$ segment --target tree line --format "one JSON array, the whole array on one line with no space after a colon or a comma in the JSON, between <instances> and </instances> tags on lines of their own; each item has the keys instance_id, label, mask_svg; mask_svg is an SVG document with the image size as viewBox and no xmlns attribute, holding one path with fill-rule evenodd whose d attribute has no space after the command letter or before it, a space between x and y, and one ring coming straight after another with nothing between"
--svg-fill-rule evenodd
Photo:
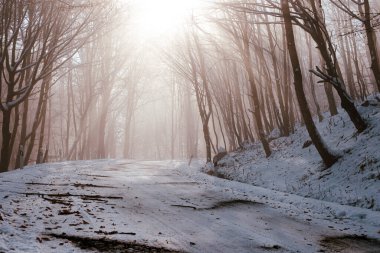
<instances>
[{"instance_id":1,"label":"tree line","mask_svg":"<svg viewBox=\"0 0 380 253\"><path fill-rule=\"evenodd\" d=\"M260 142L264 156L270 157L273 152L271 142L275 138L292 134L298 124L304 124L325 165L330 167L339 157L339 152L330 149L314 124L314 120L322 121L327 110L331 116L338 114L339 105L348 116L359 134L368 128L368 124L357 108L357 103L380 90L379 42L380 4L374 0L217 0L201 13L195 12L182 32L178 33L161 59L167 67L163 70L168 86L163 117L139 110L149 99L143 99L149 84L154 79L142 55L147 54L138 47L126 24L129 18L129 10L126 1L107 1L97 0L86 2L78 0L51 1L45 0L1 0L0 5L1 18L0 23L0 112L1 131L0 172L6 171L33 163L41 163L49 161L121 157L129 158L150 153L157 159L191 158L205 155L208 161L222 149L229 150L244 148L248 143ZM154 126L138 125L142 117L149 118L154 117Z\"/></svg>"},{"instance_id":2,"label":"tree line","mask_svg":"<svg viewBox=\"0 0 380 253\"><path fill-rule=\"evenodd\" d=\"M339 152L330 149L321 136L313 120L315 115L320 122L326 109L332 116L338 113L338 103L350 119L357 132L361 133L368 128L368 124L356 107L357 102L363 100L369 95L380 90L379 45L377 40L379 23L379 3L375 1L331 0L248 0L246 1L219 1L211 7L202 21L195 16L189 22L189 28L176 43L176 54L167 53L168 64L174 73L186 80L185 86L191 87L197 104L203 130L207 161L211 161L212 153L218 153L219 146L229 151L244 147L245 143L260 141L264 155L268 157L272 154L270 142L274 137L273 132L278 131L277 137L293 134L296 123L304 124L312 141L326 166L329 167L339 159Z\"/></svg>"},{"instance_id":3,"label":"tree line","mask_svg":"<svg viewBox=\"0 0 380 253\"><path fill-rule=\"evenodd\" d=\"M0 60L1 134L0 138L1 146L0 171L2 172L36 162L41 163L50 160L89 159L103 158L114 153L113 142L119 138L114 129L116 114L125 114L125 128L128 129L133 110L138 99L138 93L136 84L141 75L138 60L131 59L128 44L118 31L124 10L119 1L92 1L86 2L75 0L56 1L38 0L3 0L0 4L1 19L0 24ZM116 101L128 100L123 111L117 112L114 108ZM127 157L129 148L126 143L124 152Z\"/></svg>"}]
</instances>

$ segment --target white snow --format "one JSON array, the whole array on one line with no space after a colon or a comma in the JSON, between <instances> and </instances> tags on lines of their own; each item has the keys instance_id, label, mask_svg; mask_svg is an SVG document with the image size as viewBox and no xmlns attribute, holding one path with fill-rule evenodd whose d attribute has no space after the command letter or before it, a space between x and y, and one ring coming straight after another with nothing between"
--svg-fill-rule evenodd
<instances>
[{"instance_id":1,"label":"white snow","mask_svg":"<svg viewBox=\"0 0 380 253\"><path fill-rule=\"evenodd\" d=\"M226 178L278 191L290 193L306 197L348 205L362 207L380 211L380 103L372 100L372 105L368 107L359 107L360 111L368 122L370 127L362 133L357 134L346 113L342 110L337 116L329 117L325 113L325 120L317 125L323 139L332 150L339 153L342 157L329 169L325 170L320 157L313 145L303 149L303 144L310 139L304 127L298 127L294 135L279 138L271 142L273 153L269 159L265 157L258 143L242 151L232 152L221 161L219 167L204 170L205 172L214 173Z\"/></svg>"},{"instance_id":2,"label":"white snow","mask_svg":"<svg viewBox=\"0 0 380 253\"><path fill-rule=\"evenodd\" d=\"M270 249L280 252L315 252L321 248L319 241L323 236L334 236L352 234L379 238L380 216L379 212L363 208L346 206L329 202L317 200L214 177L199 172L199 163L194 162L190 168L183 162L166 161L158 162L150 162L119 160L102 160L100 161L82 161L40 165L0 175L0 210L3 221L0 221L0 252L92 252L81 248L68 240L54 238L49 234L76 236L88 238L105 238L189 252L266 252ZM66 197L56 197L68 193L72 196ZM87 199L79 196L88 195ZM54 203L50 200L63 201Z\"/></svg>"}]
</instances>

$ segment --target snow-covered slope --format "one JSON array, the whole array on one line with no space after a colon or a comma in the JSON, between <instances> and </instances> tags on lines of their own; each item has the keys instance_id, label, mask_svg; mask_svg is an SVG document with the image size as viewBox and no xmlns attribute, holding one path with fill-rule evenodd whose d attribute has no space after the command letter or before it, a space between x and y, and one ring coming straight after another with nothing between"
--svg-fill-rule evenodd
<instances>
[{"instance_id":1,"label":"snow-covered slope","mask_svg":"<svg viewBox=\"0 0 380 253\"><path fill-rule=\"evenodd\" d=\"M204 171L218 176L275 190L348 205L357 206L379 211L380 207L380 103L375 98L366 106L359 106L359 110L369 124L368 129L361 134L357 134L346 113L342 110L337 116L329 117L327 113L323 122L317 124L319 131L330 148L341 155L339 161L326 171L314 146L303 148L304 143L310 139L304 126L298 127L295 133L289 137L283 137L276 139L271 142L273 153L269 158L265 158L260 144L255 144L244 150L232 152L221 161L217 167L208 166Z\"/></svg>"}]
</instances>

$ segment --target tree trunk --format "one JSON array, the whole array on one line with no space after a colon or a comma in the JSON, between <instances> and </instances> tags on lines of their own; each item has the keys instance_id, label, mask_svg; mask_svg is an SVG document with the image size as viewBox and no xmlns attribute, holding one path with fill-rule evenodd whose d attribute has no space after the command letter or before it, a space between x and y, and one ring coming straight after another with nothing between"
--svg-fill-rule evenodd
<instances>
[{"instance_id":1,"label":"tree trunk","mask_svg":"<svg viewBox=\"0 0 380 253\"><path fill-rule=\"evenodd\" d=\"M0 167L0 173L8 171L8 169L10 161L11 153L11 149L10 145L11 139L10 125L11 117L11 111L9 110L5 110L7 111L3 111L2 133L2 139Z\"/></svg>"},{"instance_id":2,"label":"tree trunk","mask_svg":"<svg viewBox=\"0 0 380 253\"><path fill-rule=\"evenodd\" d=\"M38 153L36 161L37 164L43 163L44 157L43 146L45 134L46 113L47 109L47 102L45 102L45 106L43 108L42 117L42 121L40 129L40 133L38 149ZM48 96L46 96L46 99L48 99Z\"/></svg>"},{"instance_id":3,"label":"tree trunk","mask_svg":"<svg viewBox=\"0 0 380 253\"><path fill-rule=\"evenodd\" d=\"M322 12L321 5L316 6L314 2L312 7L316 17L322 23L317 27L316 32L311 34L316 43L326 65L328 75L335 80L335 85L333 86L337 92L341 100L341 105L343 109L347 112L351 120L355 126L359 133L366 129L367 125L357 110L354 103L351 99L346 90L346 89L337 59L336 54L330 39L327 35L328 33L322 31L326 31L325 23L322 16Z\"/></svg>"},{"instance_id":4,"label":"tree trunk","mask_svg":"<svg viewBox=\"0 0 380 253\"><path fill-rule=\"evenodd\" d=\"M277 59L275 49L275 45L273 40L273 36L269 23L266 25L267 29L269 38L269 43L271 51L272 66L273 66L275 82L276 84L276 90L279 102L279 105L282 117L278 117L280 123L279 126L281 129L284 136L289 136L290 132L289 125L289 116L285 109L285 106L281 84L280 75L278 69ZM267 21L268 20L267 16L265 16L265 20Z\"/></svg>"},{"instance_id":5,"label":"tree trunk","mask_svg":"<svg viewBox=\"0 0 380 253\"><path fill-rule=\"evenodd\" d=\"M245 27L243 31L243 49L242 56L244 63L245 68L248 76L248 80L250 85L250 89L252 97L253 107L254 105L253 112L257 128L259 138L262 144L266 157L269 157L271 154L271 150L268 142L265 136L264 127L261 116L261 111L259 98L256 86L254 75L252 70L251 57L249 41L247 27ZM246 23L245 26L249 26ZM245 18L246 20L246 15Z\"/></svg>"},{"instance_id":6,"label":"tree trunk","mask_svg":"<svg viewBox=\"0 0 380 253\"><path fill-rule=\"evenodd\" d=\"M347 34L346 36L342 36L339 40L339 44L341 49L341 54L345 71L346 73L346 80L350 96L355 99L357 98L357 94L355 88L354 79L352 71L352 67L350 57L349 55L350 49L348 45L347 38ZM338 21L337 23L339 27L344 27L348 24L342 24L341 19L341 17L338 17Z\"/></svg>"},{"instance_id":7,"label":"tree trunk","mask_svg":"<svg viewBox=\"0 0 380 253\"><path fill-rule=\"evenodd\" d=\"M315 85L313 80L313 76L310 72L309 79L311 92L312 98L316 108L316 112L320 123L324 118L321 112L320 106L318 102L316 93L315 89ZM309 57L309 68L312 69L313 67L313 58L311 40L309 36L308 36L306 40L307 41L309 50L308 49Z\"/></svg>"},{"instance_id":8,"label":"tree trunk","mask_svg":"<svg viewBox=\"0 0 380 253\"><path fill-rule=\"evenodd\" d=\"M311 138L313 142L325 165L329 167L337 161L338 157L331 152L323 141L313 121L307 102L303 88L303 79L300 65L295 42L293 29L288 0L281 0L281 7L284 19L286 35L287 45L293 69L294 79L294 85L297 98L302 116L305 122L306 127Z\"/></svg>"},{"instance_id":9,"label":"tree trunk","mask_svg":"<svg viewBox=\"0 0 380 253\"><path fill-rule=\"evenodd\" d=\"M373 74L374 75L377 87L377 90L380 91L380 65L377 50L377 45L376 34L371 24L371 12L369 2L369 0L364 0L364 19L365 17L364 23L365 29L366 31L368 47L371 59L370 58L371 63L371 67Z\"/></svg>"}]
</instances>

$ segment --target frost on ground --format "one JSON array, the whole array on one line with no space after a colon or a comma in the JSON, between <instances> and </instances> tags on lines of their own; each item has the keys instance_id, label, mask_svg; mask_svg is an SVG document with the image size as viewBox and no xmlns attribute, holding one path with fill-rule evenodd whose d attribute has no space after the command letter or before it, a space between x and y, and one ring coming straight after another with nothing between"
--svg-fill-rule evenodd
<instances>
[{"instance_id":1,"label":"frost on ground","mask_svg":"<svg viewBox=\"0 0 380 253\"><path fill-rule=\"evenodd\" d=\"M211 166L205 167L204 171L227 179L234 180L278 191L296 194L301 196L380 211L380 104L378 100L371 99L358 108L369 124L368 129L361 134L357 134L346 113L342 111L334 117L325 116L325 120L317 125L321 135L330 148L341 155L339 161L330 168L325 170L321 160L307 133L305 127L298 127L293 135L289 137L282 137L275 139L270 143L273 150L272 156L265 158L260 144L251 145L245 149L230 153L220 161L216 167ZM344 217L346 213L339 214Z\"/></svg>"},{"instance_id":2,"label":"frost on ground","mask_svg":"<svg viewBox=\"0 0 380 253\"><path fill-rule=\"evenodd\" d=\"M152 162L121 160L100 160L57 163L34 166L0 175L0 252L43 252L170 252L301 252L332 252L353 249L357 252L375 252L380 250L380 213L369 209L342 205L335 203L308 198L233 181L217 178L200 172L195 160L190 168L185 162L166 161Z\"/></svg>"}]
</instances>

